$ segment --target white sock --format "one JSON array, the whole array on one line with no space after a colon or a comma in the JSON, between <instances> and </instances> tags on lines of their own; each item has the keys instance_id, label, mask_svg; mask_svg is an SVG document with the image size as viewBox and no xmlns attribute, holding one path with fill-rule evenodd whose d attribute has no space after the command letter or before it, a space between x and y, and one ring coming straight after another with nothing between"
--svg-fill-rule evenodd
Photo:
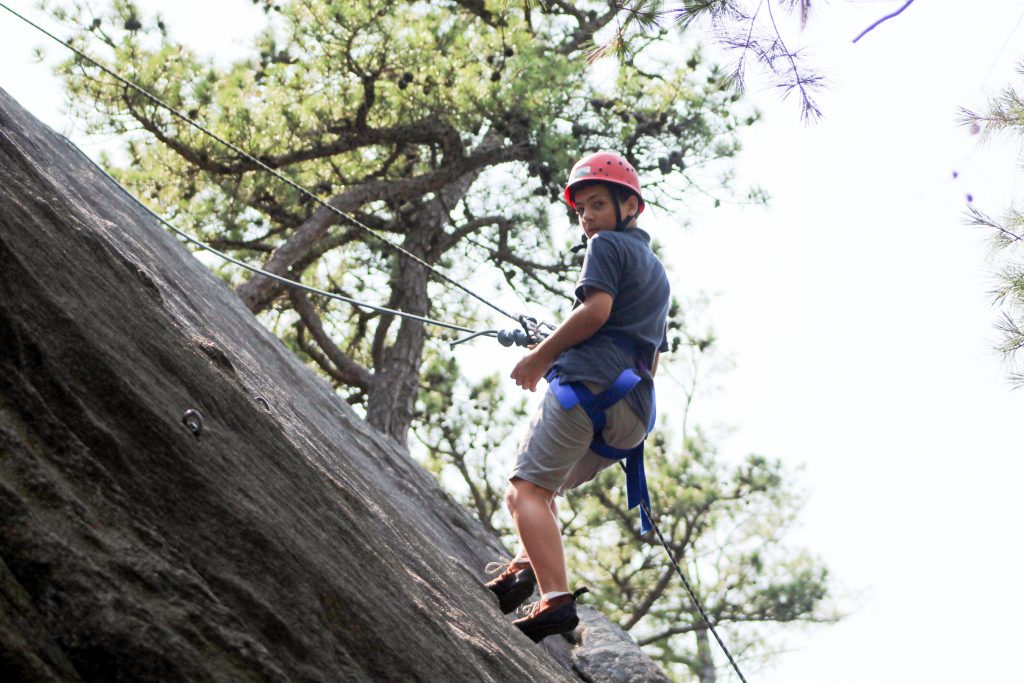
<instances>
[{"instance_id":1,"label":"white sock","mask_svg":"<svg viewBox=\"0 0 1024 683\"><path fill-rule=\"evenodd\" d=\"M566 595L571 595L571 593L564 591L553 591L542 594L542 600L548 602L558 597Z\"/></svg>"}]
</instances>

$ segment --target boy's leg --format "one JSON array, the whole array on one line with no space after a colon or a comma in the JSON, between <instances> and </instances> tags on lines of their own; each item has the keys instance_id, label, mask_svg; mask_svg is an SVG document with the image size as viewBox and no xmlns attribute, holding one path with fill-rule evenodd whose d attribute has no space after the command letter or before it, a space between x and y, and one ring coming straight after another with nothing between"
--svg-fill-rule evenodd
<instances>
[{"instance_id":1,"label":"boy's leg","mask_svg":"<svg viewBox=\"0 0 1024 683\"><path fill-rule=\"evenodd\" d=\"M567 592L566 568L554 496L576 461L586 453L593 435L592 423L580 407L564 411L555 395L549 389L537 410L517 455L516 463L509 477L510 485L505 499L516 526L522 544L513 561L513 567L529 562L540 579L542 593Z\"/></svg>"},{"instance_id":2,"label":"boy's leg","mask_svg":"<svg viewBox=\"0 0 1024 683\"><path fill-rule=\"evenodd\" d=\"M529 555L521 541L512 562L518 565L525 566L531 565ZM558 517L557 496L552 496L550 503L551 512L557 521Z\"/></svg>"},{"instance_id":3,"label":"boy's leg","mask_svg":"<svg viewBox=\"0 0 1024 683\"><path fill-rule=\"evenodd\" d=\"M554 492L520 478L512 478L506 500L519 536L530 560L542 594L554 591L568 592L566 569L561 535L555 512Z\"/></svg>"}]
</instances>

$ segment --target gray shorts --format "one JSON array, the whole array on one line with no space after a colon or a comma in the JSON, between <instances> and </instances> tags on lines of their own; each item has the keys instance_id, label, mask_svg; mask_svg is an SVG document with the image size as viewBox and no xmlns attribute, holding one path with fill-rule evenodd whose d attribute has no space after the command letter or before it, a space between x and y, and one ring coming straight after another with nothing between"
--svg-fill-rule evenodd
<instances>
[{"instance_id":1,"label":"gray shorts","mask_svg":"<svg viewBox=\"0 0 1024 683\"><path fill-rule=\"evenodd\" d=\"M599 472L617 462L597 455L588 448L593 438L593 424L581 406L577 405L569 410L563 409L557 398L549 389L531 421L528 431L520 446L515 465L508 479L521 478L543 488L563 495L568 490L579 486L595 478ZM646 425L636 415L625 400L621 400L606 410L607 420L603 435L606 442L616 448L631 448L642 442L647 434ZM599 392L602 387L586 383L592 391Z\"/></svg>"}]
</instances>

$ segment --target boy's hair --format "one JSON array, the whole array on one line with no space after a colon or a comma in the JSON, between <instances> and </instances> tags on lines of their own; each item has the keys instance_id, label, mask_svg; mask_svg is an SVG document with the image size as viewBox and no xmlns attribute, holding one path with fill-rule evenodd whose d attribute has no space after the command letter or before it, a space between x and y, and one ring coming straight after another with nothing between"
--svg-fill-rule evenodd
<instances>
[{"instance_id":1,"label":"boy's hair","mask_svg":"<svg viewBox=\"0 0 1024 683\"><path fill-rule=\"evenodd\" d=\"M594 186L602 186L607 188L615 201L619 203L625 202L631 197L636 197L640 199L639 195L634 191L620 184L606 182L599 180L587 180L573 185L571 189L570 195L573 199L578 191L584 188Z\"/></svg>"}]
</instances>

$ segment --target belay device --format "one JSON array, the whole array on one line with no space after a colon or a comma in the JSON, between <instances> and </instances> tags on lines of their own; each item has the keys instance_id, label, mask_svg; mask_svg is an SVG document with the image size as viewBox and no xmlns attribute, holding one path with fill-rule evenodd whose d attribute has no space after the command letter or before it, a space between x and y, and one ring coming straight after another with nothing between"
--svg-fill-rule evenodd
<instances>
[{"instance_id":1,"label":"belay device","mask_svg":"<svg viewBox=\"0 0 1024 683\"><path fill-rule=\"evenodd\" d=\"M450 347L454 347L477 337L485 336L495 338L503 347L520 346L525 347L537 344L548 336L548 331L552 331L556 328L550 323L539 321L532 317L521 315L518 319L523 329L501 330L488 330L480 331L463 338L450 342Z\"/></svg>"}]
</instances>

